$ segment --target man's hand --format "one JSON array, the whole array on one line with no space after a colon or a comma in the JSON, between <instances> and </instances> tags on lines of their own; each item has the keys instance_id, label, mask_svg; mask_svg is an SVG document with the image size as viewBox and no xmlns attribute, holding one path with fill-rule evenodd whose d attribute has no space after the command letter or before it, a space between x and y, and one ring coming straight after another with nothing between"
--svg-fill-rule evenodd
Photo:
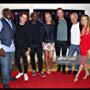
<instances>
[{"instance_id":1,"label":"man's hand","mask_svg":"<svg viewBox=\"0 0 90 90\"><path fill-rule=\"evenodd\" d=\"M4 57L5 56L5 52L1 47L0 52L0 56Z\"/></svg>"},{"instance_id":2,"label":"man's hand","mask_svg":"<svg viewBox=\"0 0 90 90\"><path fill-rule=\"evenodd\" d=\"M31 50L29 47L28 49L29 53Z\"/></svg>"},{"instance_id":3,"label":"man's hand","mask_svg":"<svg viewBox=\"0 0 90 90\"><path fill-rule=\"evenodd\" d=\"M26 51L25 55L26 54L27 57L30 53L29 51Z\"/></svg>"}]
</instances>

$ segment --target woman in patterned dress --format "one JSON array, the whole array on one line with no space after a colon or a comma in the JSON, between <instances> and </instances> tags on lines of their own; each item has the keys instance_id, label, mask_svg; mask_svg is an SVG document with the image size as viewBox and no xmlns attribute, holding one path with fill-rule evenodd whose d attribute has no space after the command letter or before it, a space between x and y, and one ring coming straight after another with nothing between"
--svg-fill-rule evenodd
<instances>
[{"instance_id":1,"label":"woman in patterned dress","mask_svg":"<svg viewBox=\"0 0 90 90\"><path fill-rule=\"evenodd\" d=\"M54 52L55 47L54 49L55 41L55 25L52 20L51 14L48 12L45 13L45 17L44 30L44 44L43 42L44 56L46 62L47 72L49 75L50 73L50 68L52 64L52 63Z\"/></svg>"}]
</instances>

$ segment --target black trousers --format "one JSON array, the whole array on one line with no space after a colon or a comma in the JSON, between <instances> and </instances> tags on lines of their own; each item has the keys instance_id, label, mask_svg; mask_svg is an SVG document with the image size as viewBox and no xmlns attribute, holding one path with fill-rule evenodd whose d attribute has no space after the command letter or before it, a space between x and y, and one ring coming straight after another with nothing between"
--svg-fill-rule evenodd
<instances>
[{"instance_id":1,"label":"black trousers","mask_svg":"<svg viewBox=\"0 0 90 90\"><path fill-rule=\"evenodd\" d=\"M62 56L66 56L67 49L68 43L67 45L67 41L56 41L56 46L55 44L56 50L56 56L59 57L60 55L60 51L62 47ZM65 71L66 65L62 65L62 70ZM61 69L61 65L57 65L59 66L57 67Z\"/></svg>"},{"instance_id":2,"label":"black trousers","mask_svg":"<svg viewBox=\"0 0 90 90\"><path fill-rule=\"evenodd\" d=\"M22 56L23 60L24 70L24 73L27 73L28 69L28 64L26 54L25 56L26 50L16 50L15 55L16 61L16 65L19 70L19 72L23 72L21 62L20 64L20 59Z\"/></svg>"},{"instance_id":3,"label":"black trousers","mask_svg":"<svg viewBox=\"0 0 90 90\"><path fill-rule=\"evenodd\" d=\"M42 47L41 46L39 47L31 47L30 58L31 56L31 63L33 70L36 70L35 57L35 53L37 53L38 63L39 72L43 71L42 70L43 61L42 58Z\"/></svg>"}]
</instances>

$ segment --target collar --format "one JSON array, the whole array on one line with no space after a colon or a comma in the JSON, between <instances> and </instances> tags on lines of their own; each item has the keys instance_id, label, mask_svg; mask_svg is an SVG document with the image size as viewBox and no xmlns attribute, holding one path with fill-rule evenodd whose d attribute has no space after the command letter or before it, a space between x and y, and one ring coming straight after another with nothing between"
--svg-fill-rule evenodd
<instances>
[{"instance_id":1,"label":"collar","mask_svg":"<svg viewBox=\"0 0 90 90\"><path fill-rule=\"evenodd\" d=\"M7 22L11 22L11 20L9 20L4 17L4 18Z\"/></svg>"}]
</instances>

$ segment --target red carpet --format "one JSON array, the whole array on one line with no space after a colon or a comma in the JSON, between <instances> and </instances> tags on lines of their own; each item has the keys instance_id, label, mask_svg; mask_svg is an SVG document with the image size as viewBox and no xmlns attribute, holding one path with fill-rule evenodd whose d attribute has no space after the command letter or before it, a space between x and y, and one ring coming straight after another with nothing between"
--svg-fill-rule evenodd
<instances>
[{"instance_id":1,"label":"red carpet","mask_svg":"<svg viewBox=\"0 0 90 90\"><path fill-rule=\"evenodd\" d=\"M23 79L23 75L21 78L14 82L10 81L9 85L10 83L10 88L90 88L90 75L87 80L83 80L83 77L85 73L84 71L82 72L81 73L79 77L79 81L75 82L73 81L74 79L74 75L73 74L69 75L68 74L64 75L62 72L58 72L57 74L57 72L53 72L49 75L46 74L46 77L41 77L37 72L37 76L32 76L32 73L30 72L28 73L29 77L29 81L25 82ZM12 73L14 77L18 72L13 72L14 73ZM1 89L3 87L1 83L0 86Z\"/></svg>"}]
</instances>

